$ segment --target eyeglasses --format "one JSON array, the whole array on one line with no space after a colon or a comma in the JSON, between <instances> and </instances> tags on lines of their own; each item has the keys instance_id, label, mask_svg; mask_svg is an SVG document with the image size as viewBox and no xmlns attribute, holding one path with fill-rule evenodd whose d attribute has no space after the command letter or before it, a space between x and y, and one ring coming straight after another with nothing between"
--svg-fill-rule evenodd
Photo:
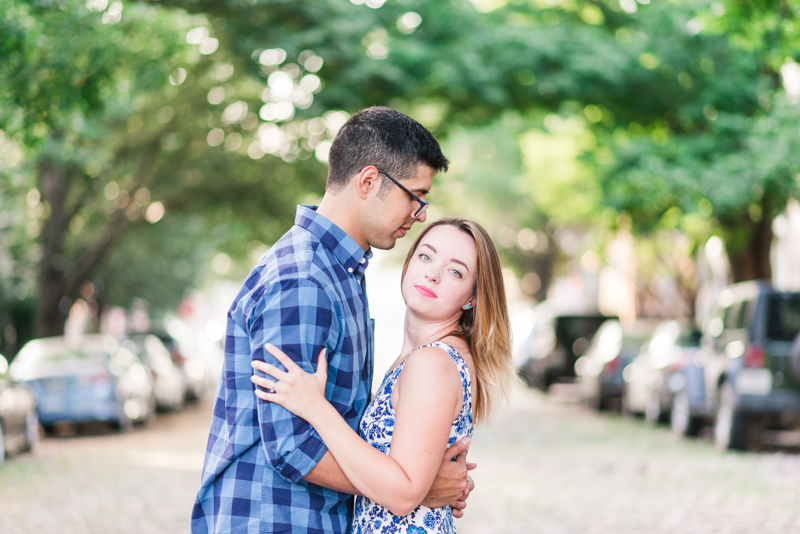
<instances>
[{"instance_id":1,"label":"eyeglasses","mask_svg":"<svg viewBox=\"0 0 800 534\"><path fill-rule=\"evenodd\" d=\"M414 212L413 217L417 218L425 212L430 204L430 202L419 198L408 189L402 185L402 184L387 173L385 171L378 169L378 172L384 175L399 187L406 193L415 201L420 204L420 207Z\"/></svg>"}]
</instances>

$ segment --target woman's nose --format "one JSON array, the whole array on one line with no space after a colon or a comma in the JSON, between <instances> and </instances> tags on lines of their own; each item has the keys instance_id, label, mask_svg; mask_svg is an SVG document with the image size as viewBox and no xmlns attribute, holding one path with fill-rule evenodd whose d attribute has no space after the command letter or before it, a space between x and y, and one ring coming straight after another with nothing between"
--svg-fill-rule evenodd
<instances>
[{"instance_id":1,"label":"woman's nose","mask_svg":"<svg viewBox=\"0 0 800 534\"><path fill-rule=\"evenodd\" d=\"M438 272L434 269L430 269L426 274L426 278L432 282L438 282L439 278Z\"/></svg>"}]
</instances>

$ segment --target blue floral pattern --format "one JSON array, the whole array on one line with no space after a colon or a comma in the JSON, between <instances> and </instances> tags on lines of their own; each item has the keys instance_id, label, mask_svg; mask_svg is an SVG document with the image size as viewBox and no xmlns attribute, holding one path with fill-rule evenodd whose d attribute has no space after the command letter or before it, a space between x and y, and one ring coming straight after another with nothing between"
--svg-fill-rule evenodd
<instances>
[{"instance_id":1,"label":"blue floral pattern","mask_svg":"<svg viewBox=\"0 0 800 534\"><path fill-rule=\"evenodd\" d=\"M406 516L395 516L389 510L365 497L356 497L353 534L456 534L449 506L433 509L421 505ZM392 392L405 362L404 360L397 367L386 374L377 393L367 408L359 426L361 436L371 445L385 454L389 454L395 419L395 411L391 404ZM461 410L452 424L448 444L452 445L458 440L472 435L473 427L471 385L470 372L462 356L451 346L442 342L435 342L427 346L436 346L446 351L453 359L458 367L463 389L463 400Z\"/></svg>"}]
</instances>

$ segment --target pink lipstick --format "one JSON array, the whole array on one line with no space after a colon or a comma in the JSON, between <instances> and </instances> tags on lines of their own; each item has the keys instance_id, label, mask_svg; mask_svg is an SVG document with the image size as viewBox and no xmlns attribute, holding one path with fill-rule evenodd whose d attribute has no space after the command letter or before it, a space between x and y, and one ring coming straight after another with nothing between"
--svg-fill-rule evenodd
<instances>
[{"instance_id":1,"label":"pink lipstick","mask_svg":"<svg viewBox=\"0 0 800 534\"><path fill-rule=\"evenodd\" d=\"M418 285L414 285L415 289L421 294L426 297L432 298L436 298L437 296L433 291L428 288L424 286Z\"/></svg>"}]
</instances>

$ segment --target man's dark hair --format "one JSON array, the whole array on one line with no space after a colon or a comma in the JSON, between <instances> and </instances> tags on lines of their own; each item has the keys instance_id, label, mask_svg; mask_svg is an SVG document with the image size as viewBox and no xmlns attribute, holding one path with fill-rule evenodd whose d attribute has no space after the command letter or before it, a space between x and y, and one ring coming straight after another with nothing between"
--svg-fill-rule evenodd
<instances>
[{"instance_id":1,"label":"man's dark hair","mask_svg":"<svg viewBox=\"0 0 800 534\"><path fill-rule=\"evenodd\" d=\"M329 154L329 171L327 181L327 189L336 192L342 189L354 175L360 172L364 167L372 165L399 180L409 179L415 172L418 164L423 164L431 168L436 172L447 170L448 162L434 136L423 126L413 119L393 109L377 106L364 109L353 115L341 128L333 141ZM389 182L384 176L383 182Z\"/></svg>"}]
</instances>

